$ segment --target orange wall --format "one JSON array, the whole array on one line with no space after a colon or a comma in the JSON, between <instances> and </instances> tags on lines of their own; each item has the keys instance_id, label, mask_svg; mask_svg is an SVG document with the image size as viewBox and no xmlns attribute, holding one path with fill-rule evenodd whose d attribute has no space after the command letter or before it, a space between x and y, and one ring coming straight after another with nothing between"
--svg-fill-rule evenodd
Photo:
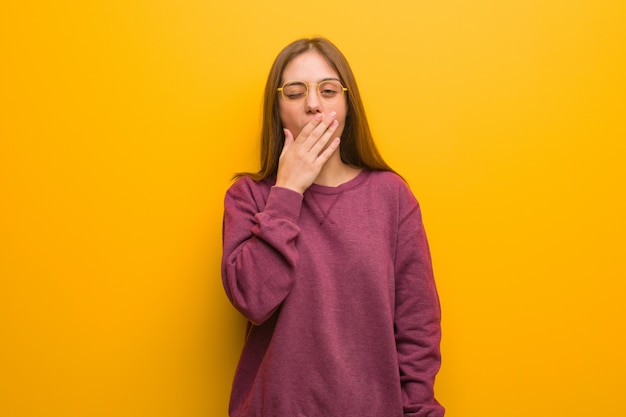
<instances>
[{"instance_id":1,"label":"orange wall","mask_svg":"<svg viewBox=\"0 0 626 417\"><path fill-rule=\"evenodd\" d=\"M622 381L626 374L624 222L625 141L626 3L617 0L388 2L267 2L161 1L39 2L28 0L0 6L0 367L0 414L9 417L136 417L225 416L229 387L243 336L243 321L224 299L219 273L222 196L234 171L256 169L257 135L263 83L274 55L294 38L323 33L346 53L358 78L378 143L389 162L406 177L421 202L430 239L444 313L444 364L436 388L451 417L480 417L626 415Z\"/></svg>"}]
</instances>

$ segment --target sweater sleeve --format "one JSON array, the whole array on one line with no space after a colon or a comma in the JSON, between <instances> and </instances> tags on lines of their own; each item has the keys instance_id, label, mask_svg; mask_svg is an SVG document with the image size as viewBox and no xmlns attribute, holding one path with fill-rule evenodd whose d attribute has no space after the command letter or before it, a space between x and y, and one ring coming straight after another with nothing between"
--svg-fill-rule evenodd
<instances>
[{"instance_id":1,"label":"sweater sleeve","mask_svg":"<svg viewBox=\"0 0 626 417\"><path fill-rule=\"evenodd\" d=\"M267 320L280 305L288 294L293 285L298 257L296 242L300 229L297 223L302 203L302 195L294 191L278 187L272 187L265 202L259 202L259 195L255 191L253 181L248 178L242 178L233 185L226 194L224 203L222 277L226 293L231 302L248 320L257 325Z\"/></svg>"},{"instance_id":2,"label":"sweater sleeve","mask_svg":"<svg viewBox=\"0 0 626 417\"><path fill-rule=\"evenodd\" d=\"M441 331L440 322L440 305L434 279L429 249L418 203L411 194L408 198L408 208L401 217L398 231L396 259L396 293L395 320L396 342L402 388L404 417L443 417L444 409L434 397L434 382L441 363L440 348Z\"/></svg>"}]
</instances>

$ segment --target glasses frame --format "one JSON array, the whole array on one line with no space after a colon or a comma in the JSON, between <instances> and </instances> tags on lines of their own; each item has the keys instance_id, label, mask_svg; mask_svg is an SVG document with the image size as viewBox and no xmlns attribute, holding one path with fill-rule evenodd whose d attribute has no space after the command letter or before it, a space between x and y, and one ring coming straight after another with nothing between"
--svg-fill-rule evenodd
<instances>
[{"instance_id":1,"label":"glasses frame","mask_svg":"<svg viewBox=\"0 0 626 417\"><path fill-rule=\"evenodd\" d=\"M290 103L297 104L301 103L305 101L309 94L311 84L316 86L315 90L317 91L318 98L325 103L329 103L328 100L323 98L319 89L321 84L328 82L337 82L341 88L341 98L348 90L348 88L344 86L339 79L333 78L329 78L327 79L323 79L316 83L307 83L303 81L297 80L293 80L285 82L281 87L277 88L277 92L280 92L282 97L286 102ZM303 98L297 99L291 99L285 96L284 89L288 84L296 84L297 82L306 86L306 92ZM337 97L330 100L333 101L338 97Z\"/></svg>"}]
</instances>

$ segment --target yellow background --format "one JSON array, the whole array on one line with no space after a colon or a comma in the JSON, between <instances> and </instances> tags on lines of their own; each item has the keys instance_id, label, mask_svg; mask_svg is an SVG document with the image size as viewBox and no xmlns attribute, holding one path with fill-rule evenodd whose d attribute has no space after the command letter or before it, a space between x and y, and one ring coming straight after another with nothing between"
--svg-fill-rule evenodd
<instances>
[{"instance_id":1,"label":"yellow background","mask_svg":"<svg viewBox=\"0 0 626 417\"><path fill-rule=\"evenodd\" d=\"M263 85L273 58L284 45L299 37L321 34L332 39L349 58L361 88L376 139L388 162L406 177L422 204L444 313L443 367L435 388L450 417L626 416L624 396L625 360L625 143L626 3L620 0L495 0L298 2L133 0L31 2L3 1L0 12L0 416L137 417L225 416L231 379L243 338L244 322L224 298L220 276L222 198L234 171L257 169L259 115Z\"/></svg>"}]
</instances>

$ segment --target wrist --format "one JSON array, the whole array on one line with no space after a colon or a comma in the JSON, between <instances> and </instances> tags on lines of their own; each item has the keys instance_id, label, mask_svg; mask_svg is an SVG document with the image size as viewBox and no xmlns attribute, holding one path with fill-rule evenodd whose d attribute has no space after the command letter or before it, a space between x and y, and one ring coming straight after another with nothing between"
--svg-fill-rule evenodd
<instances>
[{"instance_id":1,"label":"wrist","mask_svg":"<svg viewBox=\"0 0 626 417\"><path fill-rule=\"evenodd\" d=\"M286 183L281 181L277 181L274 186L277 187L291 190L296 192L302 195L306 189L307 188L302 188L297 186L297 185Z\"/></svg>"}]
</instances>

